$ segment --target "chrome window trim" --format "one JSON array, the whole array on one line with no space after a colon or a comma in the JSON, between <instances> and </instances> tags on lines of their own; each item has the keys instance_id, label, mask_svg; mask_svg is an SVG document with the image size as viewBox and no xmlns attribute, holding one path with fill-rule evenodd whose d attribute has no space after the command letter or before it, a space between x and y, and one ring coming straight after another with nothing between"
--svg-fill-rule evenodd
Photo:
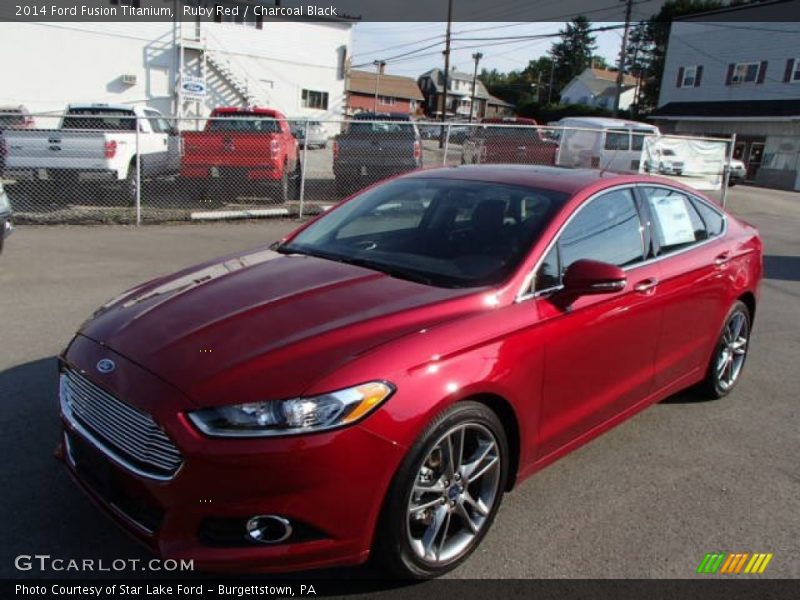
<instances>
[{"instance_id":1,"label":"chrome window trim","mask_svg":"<svg viewBox=\"0 0 800 600\"><path fill-rule=\"evenodd\" d=\"M635 189L645 187L661 188L683 194L702 202L721 216L723 224L721 232L702 241L686 247L650 258L629 266L621 268L626 272L690 251L723 237L727 233L728 225L727 215L711 202L702 197L687 191L658 182L639 182L616 185L599 191L588 198L582 205L577 208L562 225L545 248L531 271L526 276L520 289L515 299L516 304L534 298L552 294L563 289L563 285L556 286L539 291L525 292L530 287L541 264L561 236L564 230L570 223L587 205L606 193L626 189ZM645 226L652 227L652 223L648 221Z\"/></svg>"}]
</instances>

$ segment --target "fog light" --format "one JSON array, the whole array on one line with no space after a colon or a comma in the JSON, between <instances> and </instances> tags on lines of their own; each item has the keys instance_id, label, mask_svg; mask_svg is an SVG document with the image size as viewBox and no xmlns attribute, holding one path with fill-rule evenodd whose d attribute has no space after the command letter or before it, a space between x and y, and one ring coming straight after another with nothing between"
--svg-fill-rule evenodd
<instances>
[{"instance_id":1,"label":"fog light","mask_svg":"<svg viewBox=\"0 0 800 600\"><path fill-rule=\"evenodd\" d=\"M248 537L255 541L260 543L273 544L281 543L290 537L292 533L292 527L290 522L286 519L282 517L273 515L260 515L250 518L247 522L246 527Z\"/></svg>"}]
</instances>

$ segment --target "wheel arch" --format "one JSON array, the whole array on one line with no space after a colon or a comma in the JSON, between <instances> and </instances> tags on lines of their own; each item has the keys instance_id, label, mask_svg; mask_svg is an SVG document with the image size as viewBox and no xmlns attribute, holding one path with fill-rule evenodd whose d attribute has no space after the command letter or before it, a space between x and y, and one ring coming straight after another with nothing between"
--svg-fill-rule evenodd
<instances>
[{"instance_id":1,"label":"wheel arch","mask_svg":"<svg viewBox=\"0 0 800 600\"><path fill-rule=\"evenodd\" d=\"M750 315L751 327L754 320L756 312L756 300L755 296L752 292L748 291L741 294L737 299L742 302L747 306Z\"/></svg>"},{"instance_id":2,"label":"wheel arch","mask_svg":"<svg viewBox=\"0 0 800 600\"><path fill-rule=\"evenodd\" d=\"M509 463L508 476L505 487L508 492L515 486L519 469L522 445L521 444L520 429L517 415L511 403L503 397L494 393L476 393L460 399L459 402L470 401L478 402L490 408L498 417L505 431L509 449Z\"/></svg>"}]
</instances>

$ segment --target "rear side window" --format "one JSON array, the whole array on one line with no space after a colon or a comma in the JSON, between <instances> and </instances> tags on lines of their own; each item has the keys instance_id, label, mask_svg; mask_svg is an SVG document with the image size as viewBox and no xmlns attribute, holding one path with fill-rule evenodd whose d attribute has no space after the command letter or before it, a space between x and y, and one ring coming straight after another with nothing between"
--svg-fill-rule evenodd
<instances>
[{"instance_id":1,"label":"rear side window","mask_svg":"<svg viewBox=\"0 0 800 600\"><path fill-rule=\"evenodd\" d=\"M578 259L590 259L608 263L623 267L642 261L644 257L644 249L641 222L631 190L625 189L609 192L592 200L582 208L564 230L558 242L562 272Z\"/></svg>"},{"instance_id":2,"label":"rear side window","mask_svg":"<svg viewBox=\"0 0 800 600\"><path fill-rule=\"evenodd\" d=\"M626 130L617 131L609 130L606 133L605 150L618 150L625 151L629 150L629 132Z\"/></svg>"},{"instance_id":3,"label":"rear side window","mask_svg":"<svg viewBox=\"0 0 800 600\"><path fill-rule=\"evenodd\" d=\"M696 198L692 197L691 202L700 215L704 223L709 236L716 236L722 233L724 226L724 219L722 214L704 202Z\"/></svg>"},{"instance_id":4,"label":"rear side window","mask_svg":"<svg viewBox=\"0 0 800 600\"><path fill-rule=\"evenodd\" d=\"M655 238L658 245L658 254L662 255L670 252L688 247L709 237L709 233L703 220L694 204L687 195L678 191L666 188L644 187L643 191L652 217Z\"/></svg>"}]
</instances>

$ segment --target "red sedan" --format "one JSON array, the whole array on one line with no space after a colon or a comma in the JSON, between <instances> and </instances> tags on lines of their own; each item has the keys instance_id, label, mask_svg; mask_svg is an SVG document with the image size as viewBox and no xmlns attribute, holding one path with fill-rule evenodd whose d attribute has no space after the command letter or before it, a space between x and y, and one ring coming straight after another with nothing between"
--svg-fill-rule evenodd
<instances>
[{"instance_id":1,"label":"red sedan","mask_svg":"<svg viewBox=\"0 0 800 600\"><path fill-rule=\"evenodd\" d=\"M194 559L198 568L273 571L362 563L372 551L402 576L431 578L457 566L478 546L496 516L503 494L538 470L644 408L692 385L714 399L727 395L738 382L745 361L762 272L762 246L757 231L690 189L665 179L552 168L501 165L436 169L402 176L363 191L274 245L230 256L151 281L105 304L86 322L62 356L60 386L65 461L78 484L123 527L164 557Z\"/></svg>"}]
</instances>

